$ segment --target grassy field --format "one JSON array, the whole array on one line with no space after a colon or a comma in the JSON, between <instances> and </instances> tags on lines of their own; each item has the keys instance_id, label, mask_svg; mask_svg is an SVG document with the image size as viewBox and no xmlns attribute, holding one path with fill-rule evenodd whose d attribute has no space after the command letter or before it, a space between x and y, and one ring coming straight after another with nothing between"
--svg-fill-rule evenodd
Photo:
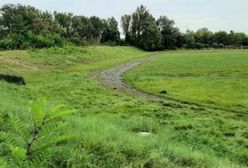
<instances>
[{"instance_id":1,"label":"grassy field","mask_svg":"<svg viewBox=\"0 0 248 168\"><path fill-rule=\"evenodd\" d=\"M13 74L23 76L27 83L24 87L0 81L0 131L8 131L8 126L4 116L12 113L27 122L29 101L42 97L46 97L51 105L56 104L64 104L68 108L76 109L77 113L65 119L70 124L63 130L69 137L61 144L57 144L54 150L50 151L49 160L42 163L44 167L145 167L172 167L224 167L248 167L248 134L247 113L243 112L238 113L207 109L203 110L183 108L174 108L138 99L123 93L112 91L91 78L92 72L98 71L142 57L150 54L131 47L111 47L99 46L97 47L77 48L73 47L23 51L12 51L0 52L0 74ZM245 92L247 81L245 77L247 70L247 55L245 51L241 52L205 52L198 51L194 52L178 52L164 53L151 63L142 66L131 72L125 77L127 81L144 90L158 94L163 90L168 91L168 95L193 101L198 101L206 103L215 103L226 108L233 104L242 110L247 107L247 96ZM219 84L217 85L226 96L233 94L234 99L220 100L224 97L213 96L211 102L205 97L204 93L199 93L199 99L193 94L193 87L200 90L202 86L210 88L210 85L202 85L211 78L216 79L215 84L220 80L232 88L235 81L235 90L230 91ZM180 87L177 83L181 80L180 84L186 87L187 77L193 73L191 88L181 94ZM6 151L0 148L0 161L8 155ZM153 133L148 137L143 137L138 134L143 131ZM183 79L179 78L180 74L184 74ZM210 92L218 96L215 90ZM199 75L200 81L195 81ZM169 78L169 87L166 83ZM198 69L193 65L199 65ZM0 135L0 147L2 141Z\"/></svg>"},{"instance_id":2,"label":"grassy field","mask_svg":"<svg viewBox=\"0 0 248 168\"><path fill-rule=\"evenodd\" d=\"M131 83L136 87L148 92L167 97L174 97L178 99L185 100L224 107L228 109L247 109L248 107L248 51L232 50L230 51L192 51L172 52L161 54L157 59L150 63L140 67L128 74L126 80ZM162 92L166 90L166 94Z\"/></svg>"}]
</instances>

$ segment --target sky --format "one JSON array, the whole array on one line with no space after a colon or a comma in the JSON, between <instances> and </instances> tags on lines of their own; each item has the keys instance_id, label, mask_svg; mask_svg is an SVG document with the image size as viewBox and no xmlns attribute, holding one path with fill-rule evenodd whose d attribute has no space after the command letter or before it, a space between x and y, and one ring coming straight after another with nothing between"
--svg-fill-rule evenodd
<instances>
[{"instance_id":1,"label":"sky","mask_svg":"<svg viewBox=\"0 0 248 168\"><path fill-rule=\"evenodd\" d=\"M177 27L183 32L189 29L194 31L200 28L205 27L214 32L222 30L228 31L233 30L236 32L244 32L248 35L248 0L0 0L0 6L6 3L31 5L38 8L42 10L47 10L51 12L55 11L64 12L70 12L77 15L81 15L90 16L94 15L98 16L102 18L106 18L114 16L119 22L121 17L121 16L125 14L130 14L136 10L137 6L142 4L146 6L149 10L156 18L162 15L166 15L167 16L175 21Z\"/></svg>"}]
</instances>

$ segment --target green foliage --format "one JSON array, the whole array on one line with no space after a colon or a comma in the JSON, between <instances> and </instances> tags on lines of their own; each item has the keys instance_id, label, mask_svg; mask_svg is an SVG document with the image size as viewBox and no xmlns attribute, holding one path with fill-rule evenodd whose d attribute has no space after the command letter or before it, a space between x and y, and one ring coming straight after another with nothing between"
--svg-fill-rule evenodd
<instances>
[{"instance_id":1,"label":"green foliage","mask_svg":"<svg viewBox=\"0 0 248 168\"><path fill-rule=\"evenodd\" d=\"M248 143L247 124L247 116L245 112L232 113L219 110L197 109L184 108L170 103L167 99L160 103L154 103L120 92L114 91L103 86L96 80L93 72L102 70L125 63L131 60L143 57L151 54L132 47L111 47L107 46L75 47L68 47L62 48L37 49L26 51L5 51L0 53L0 73L6 73L17 74L24 77L27 82L27 86L17 86L0 81L0 106L2 114L2 124L0 130L7 132L12 132L13 128L9 126L8 114L12 113L29 128L31 121L28 109L28 101L37 97L47 97L51 104L63 104L70 109L78 109L77 115L67 116L63 121L54 120L58 123L68 123L60 132L56 143L45 149L44 154L40 156L43 161L41 166L40 159L32 159L34 167L53 167L57 168L66 167L153 167L162 168L166 167L179 168L190 167L194 168L205 167L235 168L247 167L247 147ZM247 64L244 60L246 50L242 51L230 50L231 51L211 50L210 51L188 51L183 60L182 55L186 53L181 51L164 53L152 62L154 66L147 68L137 67L136 71L142 68L145 72L135 74L132 79L143 80L145 86L161 88L156 91L159 95L162 90L167 90L168 94L175 93L168 90L168 86L162 79L166 77L166 82L168 82L166 74L174 75L179 74L180 78L185 78L193 73L207 77L205 68L209 66L217 73L227 76L231 69L234 73L229 76L245 78ZM15 163L8 147L4 147L0 144L1 158L10 167L16 167L9 163ZM226 89L236 91L233 97L241 92L246 96L246 91L240 91L240 85L234 89ZM139 131L147 131L153 134L148 137L139 136ZM38 149L46 144L36 142L32 149ZM208 83L221 76L212 75L213 78L201 82L204 84ZM25 143L21 139L17 141L17 147L21 147ZM188 86L193 89L197 87L191 80ZM223 72L223 66L226 66L230 64L229 70ZM226 84L217 82L224 90ZM184 85L186 81L182 81L178 86ZM45 130L41 134L49 135ZM223 57L216 56L223 52ZM187 75L181 72L189 72ZM197 92L195 95L202 95ZM243 87L247 87L246 82ZM202 52L206 54L198 54Z\"/></svg>"},{"instance_id":2,"label":"green foliage","mask_svg":"<svg viewBox=\"0 0 248 168\"><path fill-rule=\"evenodd\" d=\"M150 51L154 51L160 48L161 44L160 37L161 39L161 34L159 30L158 29L156 22L154 18L149 18L145 24L144 26L144 30L140 30L143 32L140 36L140 39L138 41L138 46L142 48L143 49Z\"/></svg>"},{"instance_id":3,"label":"green foliage","mask_svg":"<svg viewBox=\"0 0 248 168\"><path fill-rule=\"evenodd\" d=\"M9 37L11 36L7 36L3 38L0 40L0 49L4 49L5 50L9 49L9 50L14 48L15 43L13 38Z\"/></svg>"},{"instance_id":4,"label":"green foliage","mask_svg":"<svg viewBox=\"0 0 248 168\"><path fill-rule=\"evenodd\" d=\"M123 32L123 33L125 36L125 41L126 43L130 43L131 41L131 33L130 35L131 31L130 33L131 26L131 22L132 16L130 15L125 15L121 17L121 24Z\"/></svg>"},{"instance_id":5,"label":"green foliage","mask_svg":"<svg viewBox=\"0 0 248 168\"><path fill-rule=\"evenodd\" d=\"M237 33L233 31L229 33L222 31L214 33L205 28L201 28L195 32L186 33L186 34L180 32L179 29L174 26L175 22L165 16L161 16L156 20L146 7L142 5L138 7L134 13L130 15L124 15L121 19L121 23L125 40L123 44L120 38L120 32L118 28L118 23L114 17L111 17L107 19L102 19L96 16L89 17L73 15L72 13L66 13L56 12L50 13L46 11L44 12L37 9L35 7L22 5L7 4L0 7L0 13L2 13L0 17L0 50L15 49L44 48L59 46L60 47L70 43L80 46L87 44L96 44L125 45L132 45L149 51L180 48L182 47L195 49L208 48L212 47L213 48L239 48L243 45L248 46L248 38L246 34L242 33Z\"/></svg>"},{"instance_id":6,"label":"green foliage","mask_svg":"<svg viewBox=\"0 0 248 168\"><path fill-rule=\"evenodd\" d=\"M248 36L243 33L236 33L232 31L229 33L222 31L216 32L214 33L210 31L206 28L201 28L195 32L188 30L187 31L185 35L184 33L183 39L184 37L184 42L183 46L186 48L196 49L211 48L239 48L237 49L241 48L242 45L246 45L246 41L247 37Z\"/></svg>"},{"instance_id":7,"label":"green foliage","mask_svg":"<svg viewBox=\"0 0 248 168\"><path fill-rule=\"evenodd\" d=\"M126 15L122 17L122 26L125 36L126 42L143 49L150 51L159 49L161 41L161 35L157 25L155 19L149 12L146 8L145 6L141 5L141 6L137 8L135 12L131 15Z\"/></svg>"},{"instance_id":8,"label":"green foliage","mask_svg":"<svg viewBox=\"0 0 248 168\"><path fill-rule=\"evenodd\" d=\"M79 34L75 34L70 38L70 42L78 46L86 46L87 42L88 41L84 38L82 38Z\"/></svg>"},{"instance_id":9,"label":"green foliage","mask_svg":"<svg viewBox=\"0 0 248 168\"><path fill-rule=\"evenodd\" d=\"M119 42L118 39L120 39L120 34L118 28L118 23L113 16L112 18L110 18L104 22L104 27L105 27L102 34L101 41L102 43L107 42L117 43Z\"/></svg>"},{"instance_id":10,"label":"green foliage","mask_svg":"<svg viewBox=\"0 0 248 168\"><path fill-rule=\"evenodd\" d=\"M185 33L181 33L174 25L175 24L173 20L171 20L165 16L160 16L156 21L156 25L154 22L154 18L145 7L142 5L136 9L136 11L131 15L126 15L122 16L121 21L122 28L125 36L125 42L145 50L153 50L174 49L183 47L192 49L215 48L223 48L229 46L229 48L240 48L241 45L247 45L247 35L243 33L236 33L232 31L229 33L222 31L214 33L210 31L206 28L199 29L195 32L189 30Z\"/></svg>"},{"instance_id":11,"label":"green foliage","mask_svg":"<svg viewBox=\"0 0 248 168\"><path fill-rule=\"evenodd\" d=\"M181 47L178 42L179 42L179 38L181 35L179 31L179 29L175 28L174 25L175 24L173 20L171 20L165 16L160 16L160 17L157 21L158 26L161 33L161 41L162 49L174 49L178 47Z\"/></svg>"},{"instance_id":12,"label":"green foliage","mask_svg":"<svg viewBox=\"0 0 248 168\"><path fill-rule=\"evenodd\" d=\"M55 22L57 22L60 26L60 28L61 32L60 32L62 37L69 38L71 34L70 28L72 20L73 14L69 13L59 13L55 11L54 14Z\"/></svg>"},{"instance_id":13,"label":"green foliage","mask_svg":"<svg viewBox=\"0 0 248 168\"><path fill-rule=\"evenodd\" d=\"M64 39L63 39L57 34L47 34L43 35L38 35L33 37L32 43L31 47L32 46L35 48L47 48L55 46L62 47L64 44Z\"/></svg>"},{"instance_id":14,"label":"green foliage","mask_svg":"<svg viewBox=\"0 0 248 168\"><path fill-rule=\"evenodd\" d=\"M25 167L28 165L41 165L46 162L49 157L53 153L50 153L50 149L56 149L56 145L65 139L61 138L65 136L62 130L68 124L62 120L67 116L74 113L74 110L64 110L64 106L60 105L52 107L49 107L45 99L41 99L36 101L35 101L30 104L29 114L28 118L25 119L30 121L28 122L21 119L15 115L11 113L8 118L9 126L9 130L7 130L0 132L1 145L8 151L6 157L5 161L10 163L15 164L19 167Z\"/></svg>"},{"instance_id":15,"label":"green foliage","mask_svg":"<svg viewBox=\"0 0 248 168\"><path fill-rule=\"evenodd\" d=\"M68 43L72 43L80 46L85 45L85 43L93 41L97 43L102 42L114 41L117 44L120 38L120 34L118 28L118 22L114 18L110 18L106 21L95 16L89 17L79 16L75 16L70 13L63 13L55 12L52 14L48 12L43 12L31 6L7 4L2 6L0 9L1 14L0 19L0 36L2 37L0 41L0 49L4 50L11 49L45 48L54 47L54 46L61 47Z\"/></svg>"}]
</instances>

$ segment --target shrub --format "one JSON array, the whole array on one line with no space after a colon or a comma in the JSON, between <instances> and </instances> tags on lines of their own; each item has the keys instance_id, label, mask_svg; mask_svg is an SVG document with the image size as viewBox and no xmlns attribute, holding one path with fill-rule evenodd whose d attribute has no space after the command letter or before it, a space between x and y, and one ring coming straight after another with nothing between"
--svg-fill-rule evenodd
<instances>
[{"instance_id":1,"label":"shrub","mask_svg":"<svg viewBox=\"0 0 248 168\"><path fill-rule=\"evenodd\" d=\"M13 49L15 44L15 43L14 39L10 36L9 36L2 38L0 41L0 49L4 49L5 50L9 49Z\"/></svg>"},{"instance_id":2,"label":"shrub","mask_svg":"<svg viewBox=\"0 0 248 168\"><path fill-rule=\"evenodd\" d=\"M5 155L6 160L4 161L14 165L11 167L27 167L28 165L32 165L38 167L45 163L52 154L54 150L51 150L56 147L56 144L60 143L65 140L65 136L62 130L67 124L63 119L66 116L75 112L74 110L63 110L63 106L59 105L54 107L49 107L44 99L42 99L35 102L31 103L29 117L29 122L25 122L13 114L9 114L9 119L8 119L10 126L8 130L0 132L0 144L1 148L0 153L1 155Z\"/></svg>"},{"instance_id":3,"label":"shrub","mask_svg":"<svg viewBox=\"0 0 248 168\"><path fill-rule=\"evenodd\" d=\"M198 49L202 49L206 46L202 43L197 42L196 44L195 42L194 48Z\"/></svg>"},{"instance_id":4,"label":"shrub","mask_svg":"<svg viewBox=\"0 0 248 168\"><path fill-rule=\"evenodd\" d=\"M85 46L87 44L86 40L79 35L77 34L73 35L70 39L70 43L71 42L76 45L81 46Z\"/></svg>"},{"instance_id":5,"label":"shrub","mask_svg":"<svg viewBox=\"0 0 248 168\"><path fill-rule=\"evenodd\" d=\"M35 48L47 48L56 46L61 47L64 45L64 40L59 36L61 35L55 34L48 34L44 35L38 35L33 37L33 39L32 43Z\"/></svg>"},{"instance_id":6,"label":"shrub","mask_svg":"<svg viewBox=\"0 0 248 168\"><path fill-rule=\"evenodd\" d=\"M219 44L215 42L211 45L213 48L218 48L219 46Z\"/></svg>"}]
</instances>

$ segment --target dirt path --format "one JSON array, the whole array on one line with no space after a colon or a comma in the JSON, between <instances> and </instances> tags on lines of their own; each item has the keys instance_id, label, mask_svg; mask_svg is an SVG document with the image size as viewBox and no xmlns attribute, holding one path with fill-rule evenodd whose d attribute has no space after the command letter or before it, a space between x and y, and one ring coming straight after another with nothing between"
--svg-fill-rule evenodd
<instances>
[{"instance_id":1,"label":"dirt path","mask_svg":"<svg viewBox=\"0 0 248 168\"><path fill-rule=\"evenodd\" d=\"M114 90L117 90L124 91L133 96L138 97L144 99L162 104L164 106L174 108L186 108L199 111L200 110L218 110L232 112L238 112L240 111L229 109L225 109L220 107L207 105L202 104L194 102L190 102L170 97L156 95L154 94L145 92L133 87L133 86L126 84L123 80L122 75L129 70L130 70L142 64L144 64L150 61L155 58L157 54L155 53L154 53L149 56L144 58L137 59L126 64L120 65L116 67L97 73L97 78L103 83Z\"/></svg>"},{"instance_id":2,"label":"dirt path","mask_svg":"<svg viewBox=\"0 0 248 168\"><path fill-rule=\"evenodd\" d=\"M101 81L114 89L120 89L126 91L130 93L135 92L136 94L136 89L135 89L128 85L123 82L122 74L133 68L138 67L136 66L149 62L157 55L153 54L148 57L139 59L129 62L129 63L118 66L111 69L106 70L100 73L100 77Z\"/></svg>"},{"instance_id":3,"label":"dirt path","mask_svg":"<svg viewBox=\"0 0 248 168\"><path fill-rule=\"evenodd\" d=\"M181 108L185 107L189 108L196 108L200 105L173 99L175 98L169 98L162 96L157 95L150 93L145 92L137 89L132 86L125 83L122 77L123 74L129 70L130 70L138 66L146 63L149 62L156 57L157 53L154 53L150 55L150 56L132 61L126 64L120 65L118 66L101 72L97 75L100 80L106 85L114 90L117 90L124 91L133 96L148 100L150 101L162 103L162 105L175 108L176 107Z\"/></svg>"},{"instance_id":4,"label":"dirt path","mask_svg":"<svg viewBox=\"0 0 248 168\"><path fill-rule=\"evenodd\" d=\"M157 100L161 100L162 98L157 96L140 91L133 87L125 83L124 82L122 77L123 73L127 72L127 71L136 67L139 65L146 63L150 61L155 58L156 54L151 54L151 55L145 58L138 59L130 62L126 64L121 65L101 72L99 75L100 80L105 84L115 90L119 90L124 91L133 95L141 97L146 98Z\"/></svg>"},{"instance_id":5,"label":"dirt path","mask_svg":"<svg viewBox=\"0 0 248 168\"><path fill-rule=\"evenodd\" d=\"M172 98L161 96L150 93L145 92L125 83L122 77L123 74L128 71L138 66L146 63L149 62L156 57L157 53L154 53L150 55L150 56L132 61L126 64L120 65L118 66L101 72L97 75L100 80L106 85L114 90L124 91L133 96L137 97L151 101L160 103L165 106L176 108L181 108L185 107L189 108L197 108L197 106L199 105L186 102Z\"/></svg>"}]
</instances>

